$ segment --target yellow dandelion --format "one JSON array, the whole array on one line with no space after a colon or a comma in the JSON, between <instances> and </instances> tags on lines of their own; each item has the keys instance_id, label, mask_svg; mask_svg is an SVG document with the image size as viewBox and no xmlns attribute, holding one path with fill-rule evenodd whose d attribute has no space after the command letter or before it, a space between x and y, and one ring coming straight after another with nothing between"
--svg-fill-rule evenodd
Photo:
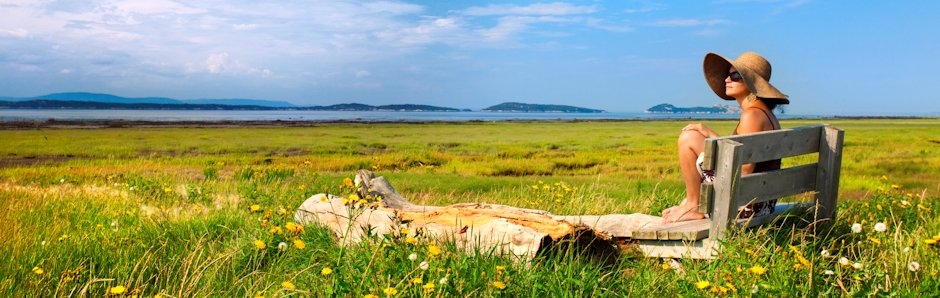
<instances>
[{"instance_id":1,"label":"yellow dandelion","mask_svg":"<svg viewBox=\"0 0 940 298\"><path fill-rule=\"evenodd\" d=\"M343 181L344 185L351 188L354 187L354 184L352 179L348 177L345 177Z\"/></svg>"},{"instance_id":2,"label":"yellow dandelion","mask_svg":"<svg viewBox=\"0 0 940 298\"><path fill-rule=\"evenodd\" d=\"M499 272L503 272L505 269L505 267L503 266L496 266L496 271Z\"/></svg>"},{"instance_id":3,"label":"yellow dandelion","mask_svg":"<svg viewBox=\"0 0 940 298\"><path fill-rule=\"evenodd\" d=\"M929 239L925 240L925 242L927 245L933 245L937 243L939 241L937 240L932 239Z\"/></svg>"},{"instance_id":4,"label":"yellow dandelion","mask_svg":"<svg viewBox=\"0 0 940 298\"><path fill-rule=\"evenodd\" d=\"M430 244L428 247L428 254L431 256L435 256L441 254L441 250L434 244Z\"/></svg>"},{"instance_id":5,"label":"yellow dandelion","mask_svg":"<svg viewBox=\"0 0 940 298\"><path fill-rule=\"evenodd\" d=\"M407 235L410 234L410 229L406 228L402 227L404 228L400 228L399 233L403 235Z\"/></svg>"},{"instance_id":6,"label":"yellow dandelion","mask_svg":"<svg viewBox=\"0 0 940 298\"><path fill-rule=\"evenodd\" d=\"M699 289L704 289L710 286L710 282L706 281L700 281L695 283L695 287Z\"/></svg>"},{"instance_id":7,"label":"yellow dandelion","mask_svg":"<svg viewBox=\"0 0 940 298\"><path fill-rule=\"evenodd\" d=\"M292 282L288 281L285 281L281 283L282 288L290 290L292 290L296 289L296 287Z\"/></svg>"},{"instance_id":8,"label":"yellow dandelion","mask_svg":"<svg viewBox=\"0 0 940 298\"><path fill-rule=\"evenodd\" d=\"M413 278L411 281L412 284L421 284L423 283L423 279L420 277L415 277L417 278Z\"/></svg>"},{"instance_id":9,"label":"yellow dandelion","mask_svg":"<svg viewBox=\"0 0 940 298\"><path fill-rule=\"evenodd\" d=\"M261 207L261 206L257 204L254 204L250 206L249 209L251 212L256 212L260 211Z\"/></svg>"},{"instance_id":10,"label":"yellow dandelion","mask_svg":"<svg viewBox=\"0 0 940 298\"><path fill-rule=\"evenodd\" d=\"M168 193L172 191L172 189L168 187L165 187L164 190L165 193Z\"/></svg>"},{"instance_id":11,"label":"yellow dandelion","mask_svg":"<svg viewBox=\"0 0 940 298\"><path fill-rule=\"evenodd\" d=\"M257 292L254 297L255 298L264 298L263 293L264 292Z\"/></svg>"},{"instance_id":12,"label":"yellow dandelion","mask_svg":"<svg viewBox=\"0 0 940 298\"><path fill-rule=\"evenodd\" d=\"M111 287L108 292L109 294L114 295L120 295L126 292L126 288L123 286L122 286L118 285L120 286Z\"/></svg>"},{"instance_id":13,"label":"yellow dandelion","mask_svg":"<svg viewBox=\"0 0 940 298\"><path fill-rule=\"evenodd\" d=\"M661 266L661 267L663 270L667 270L667 271L671 269L671 266L670 265L666 263L662 263Z\"/></svg>"},{"instance_id":14,"label":"yellow dandelion","mask_svg":"<svg viewBox=\"0 0 940 298\"><path fill-rule=\"evenodd\" d=\"M301 225L296 224L292 222L287 222L289 223L285 224L285 228L291 232L297 234L301 233L304 231L304 227Z\"/></svg>"},{"instance_id":15,"label":"yellow dandelion","mask_svg":"<svg viewBox=\"0 0 940 298\"><path fill-rule=\"evenodd\" d=\"M364 298L379 298L379 296L374 294L367 294L362 297Z\"/></svg>"},{"instance_id":16,"label":"yellow dandelion","mask_svg":"<svg viewBox=\"0 0 940 298\"><path fill-rule=\"evenodd\" d=\"M411 244L416 244L418 242L416 238L412 237L408 236L410 237L406 237L405 242Z\"/></svg>"},{"instance_id":17,"label":"yellow dandelion","mask_svg":"<svg viewBox=\"0 0 940 298\"><path fill-rule=\"evenodd\" d=\"M321 275L327 276L331 274L332 274L333 270L329 267L324 267L321 271Z\"/></svg>"},{"instance_id":18,"label":"yellow dandelion","mask_svg":"<svg viewBox=\"0 0 940 298\"><path fill-rule=\"evenodd\" d=\"M398 290L392 287L388 287L383 290L383 293L387 294L386 295L386 296L390 296L394 295L398 293Z\"/></svg>"},{"instance_id":19,"label":"yellow dandelion","mask_svg":"<svg viewBox=\"0 0 940 298\"><path fill-rule=\"evenodd\" d=\"M32 268L32 272L33 272L38 275L42 275L44 273L44 269L41 268L37 266Z\"/></svg>"},{"instance_id":20,"label":"yellow dandelion","mask_svg":"<svg viewBox=\"0 0 940 298\"><path fill-rule=\"evenodd\" d=\"M436 286L432 283L430 282L426 284L421 288L423 288L425 293L431 293L434 291L435 287Z\"/></svg>"},{"instance_id":21,"label":"yellow dandelion","mask_svg":"<svg viewBox=\"0 0 940 298\"><path fill-rule=\"evenodd\" d=\"M766 273L766 269L764 267L757 265L756 265L746 270L750 273L758 276L762 275Z\"/></svg>"},{"instance_id":22,"label":"yellow dandelion","mask_svg":"<svg viewBox=\"0 0 940 298\"><path fill-rule=\"evenodd\" d=\"M266 248L266 244L264 241L260 240L255 240L253 243L254 247L259 250L262 250Z\"/></svg>"},{"instance_id":23,"label":"yellow dandelion","mask_svg":"<svg viewBox=\"0 0 940 298\"><path fill-rule=\"evenodd\" d=\"M492 286L500 290L502 290L506 288L506 284L501 281L493 281L492 284Z\"/></svg>"},{"instance_id":24,"label":"yellow dandelion","mask_svg":"<svg viewBox=\"0 0 940 298\"><path fill-rule=\"evenodd\" d=\"M305 248L305 244L302 240L298 239L295 239L293 242L294 247L298 249L303 249Z\"/></svg>"},{"instance_id":25,"label":"yellow dandelion","mask_svg":"<svg viewBox=\"0 0 940 298\"><path fill-rule=\"evenodd\" d=\"M936 235L931 238L936 241L940 241L940 234Z\"/></svg>"},{"instance_id":26,"label":"yellow dandelion","mask_svg":"<svg viewBox=\"0 0 940 298\"><path fill-rule=\"evenodd\" d=\"M869 241L875 244L881 244L881 241L878 239L870 237L868 237Z\"/></svg>"},{"instance_id":27,"label":"yellow dandelion","mask_svg":"<svg viewBox=\"0 0 940 298\"><path fill-rule=\"evenodd\" d=\"M276 234L275 235L283 233L282 232L282 230L280 226L274 226L268 231L272 234Z\"/></svg>"}]
</instances>

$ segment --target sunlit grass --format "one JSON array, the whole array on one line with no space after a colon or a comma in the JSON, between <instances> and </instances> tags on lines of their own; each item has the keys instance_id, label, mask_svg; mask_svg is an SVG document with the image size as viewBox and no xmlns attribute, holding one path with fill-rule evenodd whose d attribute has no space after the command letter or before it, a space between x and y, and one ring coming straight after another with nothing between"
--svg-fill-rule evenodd
<instances>
[{"instance_id":1,"label":"sunlit grass","mask_svg":"<svg viewBox=\"0 0 940 298\"><path fill-rule=\"evenodd\" d=\"M211 296L244 297L317 296L382 297L394 292L396 296L715 296L889 295L908 296L934 292L938 285L940 226L936 202L940 169L938 120L828 120L847 131L838 217L832 229L814 233L787 225L737 232L716 262L627 258L612 264L595 263L575 249L525 264L485 253L469 256L451 245L422 238L389 237L342 248L324 228L291 226L294 208L315 193L348 194L344 181L362 167L387 177L397 189L418 204L443 205L461 202L484 202L547 210L556 214L655 213L678 200L683 191L674 162L674 135L684 121L623 122L334 125L304 128L184 128L60 129L0 131L5 144L0 150L0 240L0 296ZM721 121L714 124L720 131L731 131L734 123ZM806 120L784 122L786 127L817 123Z\"/></svg>"}]
</instances>

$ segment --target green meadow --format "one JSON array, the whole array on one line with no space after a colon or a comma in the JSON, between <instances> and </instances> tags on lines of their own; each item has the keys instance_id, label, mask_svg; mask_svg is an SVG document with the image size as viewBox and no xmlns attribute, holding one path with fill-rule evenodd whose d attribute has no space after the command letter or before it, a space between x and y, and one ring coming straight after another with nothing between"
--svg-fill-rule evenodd
<instances>
[{"instance_id":1,"label":"green meadow","mask_svg":"<svg viewBox=\"0 0 940 298\"><path fill-rule=\"evenodd\" d=\"M533 297L638 296L897 296L940 295L940 210L940 119L783 120L783 127L828 123L846 130L837 219L830 229L815 233L785 224L735 232L718 259L711 261L651 259L625 256L614 263L596 263L575 247L525 263L484 251L468 256L450 245L421 239L377 238L353 246L339 246L327 230L314 226L301 227L293 224L294 209L315 193L350 194L343 181L363 168L385 177L411 202L428 205L483 202L546 210L555 214L657 213L682 199L683 192L675 156L675 137L686 121L516 122L482 122L415 124L325 124L307 127L161 127L0 129L0 297L93 296L126 297L386 297L529 296ZM732 132L735 121L704 120L718 132ZM812 156L784 160L784 165L801 163Z\"/></svg>"}]
</instances>

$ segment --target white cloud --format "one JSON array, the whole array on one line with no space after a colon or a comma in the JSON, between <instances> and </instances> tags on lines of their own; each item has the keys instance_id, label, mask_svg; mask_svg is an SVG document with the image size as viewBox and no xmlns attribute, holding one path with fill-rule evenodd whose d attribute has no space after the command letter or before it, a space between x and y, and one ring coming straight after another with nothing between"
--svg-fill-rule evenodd
<instances>
[{"instance_id":1,"label":"white cloud","mask_svg":"<svg viewBox=\"0 0 940 298\"><path fill-rule=\"evenodd\" d=\"M25 29L21 28L15 28L17 29L7 30L0 30L0 36L4 36L19 37L21 38L26 37L29 35L29 31Z\"/></svg>"},{"instance_id":2,"label":"white cloud","mask_svg":"<svg viewBox=\"0 0 940 298\"><path fill-rule=\"evenodd\" d=\"M210 55L206 60L206 70L211 73L221 73L225 71L226 64L228 63L228 58L229 56L227 52L222 52L220 53L214 53Z\"/></svg>"},{"instance_id":3,"label":"white cloud","mask_svg":"<svg viewBox=\"0 0 940 298\"><path fill-rule=\"evenodd\" d=\"M488 16L511 15L563 15L586 14L595 12L597 9L592 6L578 6L567 3L558 2L552 3L538 3L525 6L513 5L491 5L479 7L471 7L463 10L463 14L474 16Z\"/></svg>"},{"instance_id":4,"label":"white cloud","mask_svg":"<svg viewBox=\"0 0 940 298\"><path fill-rule=\"evenodd\" d=\"M730 22L726 20L718 19L711 19L707 20L697 19L668 19L666 20L660 20L653 23L652 25L656 26L665 27L689 27L708 26L712 26L725 24L729 24Z\"/></svg>"}]
</instances>

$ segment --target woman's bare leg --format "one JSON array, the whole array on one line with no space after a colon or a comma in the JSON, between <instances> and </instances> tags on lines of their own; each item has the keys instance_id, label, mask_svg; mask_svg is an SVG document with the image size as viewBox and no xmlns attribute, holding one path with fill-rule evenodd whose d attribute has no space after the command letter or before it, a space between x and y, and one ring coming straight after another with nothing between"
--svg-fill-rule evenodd
<instances>
[{"instance_id":1,"label":"woman's bare leg","mask_svg":"<svg viewBox=\"0 0 940 298\"><path fill-rule=\"evenodd\" d=\"M688 130L681 133L678 139L678 156L681 172L685 186L686 198L679 205L668 208L663 211L664 222L671 222L704 218L704 214L697 212L700 197L701 177L697 169L696 160L698 156L703 151L705 138L699 131Z\"/></svg>"}]
</instances>

